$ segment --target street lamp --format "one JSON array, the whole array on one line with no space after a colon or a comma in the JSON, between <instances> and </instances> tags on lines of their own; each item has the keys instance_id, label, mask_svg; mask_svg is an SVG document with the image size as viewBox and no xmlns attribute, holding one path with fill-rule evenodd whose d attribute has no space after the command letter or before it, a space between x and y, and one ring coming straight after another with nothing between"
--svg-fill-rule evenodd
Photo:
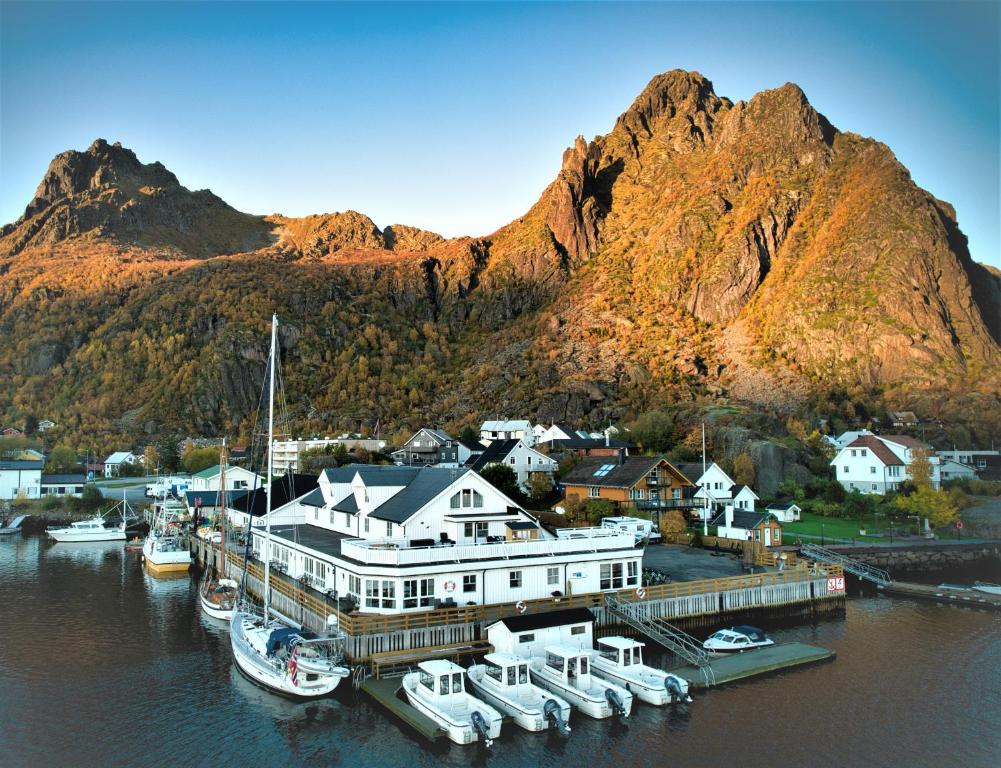
<instances>
[{"instance_id":1,"label":"street lamp","mask_svg":"<svg viewBox=\"0 0 1001 768\"><path fill-rule=\"evenodd\" d=\"M825 545L824 524L825 523L821 522L821 540L822 538L821 545L823 546Z\"/></svg>"}]
</instances>

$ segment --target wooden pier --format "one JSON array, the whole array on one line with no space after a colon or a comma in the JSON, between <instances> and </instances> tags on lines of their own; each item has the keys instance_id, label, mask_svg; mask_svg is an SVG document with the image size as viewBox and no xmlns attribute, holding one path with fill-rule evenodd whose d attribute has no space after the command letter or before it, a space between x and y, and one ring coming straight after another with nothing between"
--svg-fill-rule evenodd
<instances>
[{"instance_id":1,"label":"wooden pier","mask_svg":"<svg viewBox=\"0 0 1001 768\"><path fill-rule=\"evenodd\" d=\"M361 685L361 690L370 696L393 715L412 728L427 739L433 741L446 735L445 731L436 722L413 707L401 697L402 677L366 679Z\"/></svg>"},{"instance_id":2,"label":"wooden pier","mask_svg":"<svg viewBox=\"0 0 1001 768\"><path fill-rule=\"evenodd\" d=\"M787 643L714 658L710 664L712 672L711 679L715 686L739 680L833 659L836 655L834 651L800 643ZM691 686L697 688L707 688L707 677L700 668L691 666L685 666L670 671L688 681Z\"/></svg>"},{"instance_id":3,"label":"wooden pier","mask_svg":"<svg viewBox=\"0 0 1001 768\"><path fill-rule=\"evenodd\" d=\"M892 596L909 597L966 606L988 608L1001 609L1001 596L974 590L970 588L952 588L939 585L929 585L895 581L885 586L881 587L882 591Z\"/></svg>"}]
</instances>

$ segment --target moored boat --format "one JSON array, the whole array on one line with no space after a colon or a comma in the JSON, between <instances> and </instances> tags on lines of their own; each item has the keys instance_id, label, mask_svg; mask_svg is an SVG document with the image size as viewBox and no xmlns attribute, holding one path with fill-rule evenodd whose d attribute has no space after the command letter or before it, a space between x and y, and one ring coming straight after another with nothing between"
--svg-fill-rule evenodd
<instances>
[{"instance_id":1,"label":"moored boat","mask_svg":"<svg viewBox=\"0 0 1001 768\"><path fill-rule=\"evenodd\" d=\"M747 625L741 625L718 631L710 636L703 644L704 649L715 655L742 652L749 650L773 645L774 641L768 637L761 629Z\"/></svg>"},{"instance_id":2,"label":"moored boat","mask_svg":"<svg viewBox=\"0 0 1001 768\"><path fill-rule=\"evenodd\" d=\"M591 671L590 652L583 649L564 646L547 646L545 658L533 658L530 665L530 672L532 681L563 698L588 716L601 719L610 717L615 714L626 717L631 713L633 694L619 686L594 676Z\"/></svg>"},{"instance_id":3,"label":"moored boat","mask_svg":"<svg viewBox=\"0 0 1001 768\"><path fill-rule=\"evenodd\" d=\"M48 537L58 542L86 542L117 541L126 539L126 523L124 519L119 526L107 528L105 518L101 516L96 516L88 520L74 522L68 527L45 530Z\"/></svg>"},{"instance_id":4,"label":"moored boat","mask_svg":"<svg viewBox=\"0 0 1001 768\"><path fill-rule=\"evenodd\" d=\"M29 516L25 515L20 515L10 520L6 525L0 525L0 535L12 535L20 532L22 523Z\"/></svg>"},{"instance_id":5,"label":"moored boat","mask_svg":"<svg viewBox=\"0 0 1001 768\"><path fill-rule=\"evenodd\" d=\"M143 546L143 560L146 568L152 575L157 576L187 572L191 564L190 550L174 510L164 496L163 502L155 507L151 527Z\"/></svg>"},{"instance_id":6,"label":"moored boat","mask_svg":"<svg viewBox=\"0 0 1001 768\"><path fill-rule=\"evenodd\" d=\"M513 719L515 723L529 731L541 731L551 727L566 735L570 733L569 720L571 706L567 701L533 683L530 677L528 660L511 654L493 653L485 655L484 663L470 666L467 672L469 683L478 697Z\"/></svg>"},{"instance_id":7,"label":"moored boat","mask_svg":"<svg viewBox=\"0 0 1001 768\"><path fill-rule=\"evenodd\" d=\"M657 706L682 702L691 702L688 682L681 677L647 665L643 662L642 653L644 643L625 637L613 636L597 639L597 649L591 657L592 672L598 677L621 685L642 701Z\"/></svg>"},{"instance_id":8,"label":"moored boat","mask_svg":"<svg viewBox=\"0 0 1001 768\"><path fill-rule=\"evenodd\" d=\"M199 599L202 610L211 617L225 621L230 621L234 614L239 598L239 585L235 580L227 578L214 578L205 580L199 590Z\"/></svg>"},{"instance_id":9,"label":"moored boat","mask_svg":"<svg viewBox=\"0 0 1001 768\"><path fill-rule=\"evenodd\" d=\"M1001 585L987 582L976 581L972 587L974 590L988 594L997 595L1001 595Z\"/></svg>"},{"instance_id":10,"label":"moored boat","mask_svg":"<svg viewBox=\"0 0 1001 768\"><path fill-rule=\"evenodd\" d=\"M403 679L403 691L409 703L416 709L436 722L444 728L450 740L458 744L466 744L482 741L488 748L500 734L503 719L501 713L483 701L466 692L464 684L465 671L458 665L446 660L433 660L419 663L417 671L406 674Z\"/></svg>"}]
</instances>

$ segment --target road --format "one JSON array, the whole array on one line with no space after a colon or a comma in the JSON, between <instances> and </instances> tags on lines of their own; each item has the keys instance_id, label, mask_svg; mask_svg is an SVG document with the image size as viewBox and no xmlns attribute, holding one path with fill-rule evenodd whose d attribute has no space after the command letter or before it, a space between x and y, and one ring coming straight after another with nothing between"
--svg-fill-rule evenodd
<instances>
[{"instance_id":1,"label":"road","mask_svg":"<svg viewBox=\"0 0 1001 768\"><path fill-rule=\"evenodd\" d=\"M133 503L147 501L145 490L147 482L145 476L136 478L118 478L97 481L95 484L105 498L121 501L123 492L127 500ZM124 487L117 487L126 482L131 483Z\"/></svg>"}]
</instances>

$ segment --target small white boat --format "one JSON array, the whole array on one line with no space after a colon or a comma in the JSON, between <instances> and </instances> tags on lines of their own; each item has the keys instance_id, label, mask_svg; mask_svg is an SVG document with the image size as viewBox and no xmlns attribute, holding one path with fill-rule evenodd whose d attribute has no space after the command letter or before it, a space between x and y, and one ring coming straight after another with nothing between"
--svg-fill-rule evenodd
<instances>
[{"instance_id":1,"label":"small white boat","mask_svg":"<svg viewBox=\"0 0 1001 768\"><path fill-rule=\"evenodd\" d=\"M514 720L519 726L533 732L542 731L552 727L566 736L570 731L568 724L571 707L567 701L531 682L528 660L511 654L492 653L485 656L484 663L470 666L467 672L470 685L478 697Z\"/></svg>"},{"instance_id":2,"label":"small white boat","mask_svg":"<svg viewBox=\"0 0 1001 768\"><path fill-rule=\"evenodd\" d=\"M749 650L773 645L774 641L766 636L761 629L747 625L741 625L718 631L710 636L703 644L704 649L715 655L731 653L737 653Z\"/></svg>"},{"instance_id":3,"label":"small white boat","mask_svg":"<svg viewBox=\"0 0 1001 768\"><path fill-rule=\"evenodd\" d=\"M112 528L105 527L105 519L99 515L91 519L72 523L69 527L49 529L45 532L48 536L58 542L93 542L126 540L126 524L124 520L120 525Z\"/></svg>"},{"instance_id":4,"label":"small white boat","mask_svg":"<svg viewBox=\"0 0 1001 768\"><path fill-rule=\"evenodd\" d=\"M630 714L634 696L626 689L592 675L590 661L590 650L560 646L550 646L545 648L546 658L532 658L530 669L532 681L565 699L588 716L601 719L617 714L626 717Z\"/></svg>"},{"instance_id":5,"label":"small white boat","mask_svg":"<svg viewBox=\"0 0 1001 768\"><path fill-rule=\"evenodd\" d=\"M322 638L301 629L290 627L275 619L268 621L248 610L237 610L233 615L230 631L231 645L237 665L244 674L254 682L274 692L293 698L317 698L332 693L343 679L350 676L350 669L342 665L338 638Z\"/></svg>"},{"instance_id":6,"label":"small white boat","mask_svg":"<svg viewBox=\"0 0 1001 768\"><path fill-rule=\"evenodd\" d=\"M211 617L225 621L230 621L234 615L239 598L239 585L235 580L227 578L206 579L199 590L199 599L202 610Z\"/></svg>"},{"instance_id":7,"label":"small white boat","mask_svg":"<svg viewBox=\"0 0 1001 768\"><path fill-rule=\"evenodd\" d=\"M417 671L406 674L403 679L403 689L409 703L419 711L441 725L445 730L450 740L458 744L467 744L481 740L488 748L500 734L503 718L499 711L465 691L464 685L465 671L459 666L448 660L433 660L419 663Z\"/></svg>"},{"instance_id":8,"label":"small white boat","mask_svg":"<svg viewBox=\"0 0 1001 768\"><path fill-rule=\"evenodd\" d=\"M976 581L972 587L974 590L988 594L997 595L1001 595L1001 585L986 582Z\"/></svg>"},{"instance_id":9,"label":"small white boat","mask_svg":"<svg viewBox=\"0 0 1001 768\"><path fill-rule=\"evenodd\" d=\"M592 656L592 671L598 677L621 685L642 701L657 706L681 702L691 702L688 682L681 677L643 664L642 651L644 643L625 637L613 636L597 639L598 648Z\"/></svg>"},{"instance_id":10,"label":"small white boat","mask_svg":"<svg viewBox=\"0 0 1001 768\"><path fill-rule=\"evenodd\" d=\"M0 526L0 535L12 535L20 532L22 523L29 516L25 515L19 515L11 520L6 526Z\"/></svg>"}]
</instances>

